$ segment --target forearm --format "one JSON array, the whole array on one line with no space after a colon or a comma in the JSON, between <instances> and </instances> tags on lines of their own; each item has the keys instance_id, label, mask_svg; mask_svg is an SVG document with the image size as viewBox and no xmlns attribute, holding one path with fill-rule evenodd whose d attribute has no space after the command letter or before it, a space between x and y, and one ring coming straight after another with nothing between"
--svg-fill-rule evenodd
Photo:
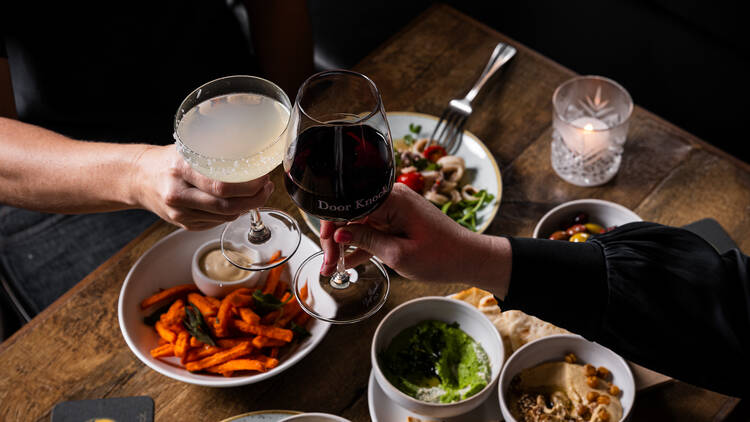
<instances>
[{"instance_id":1,"label":"forearm","mask_svg":"<svg viewBox=\"0 0 750 422\"><path fill-rule=\"evenodd\" d=\"M69 213L103 212L137 207L136 196L133 191L134 166L138 158L149 146L145 145L127 145L77 141L40 127L0 117L0 199L0 203L44 212Z\"/></svg>"}]
</instances>

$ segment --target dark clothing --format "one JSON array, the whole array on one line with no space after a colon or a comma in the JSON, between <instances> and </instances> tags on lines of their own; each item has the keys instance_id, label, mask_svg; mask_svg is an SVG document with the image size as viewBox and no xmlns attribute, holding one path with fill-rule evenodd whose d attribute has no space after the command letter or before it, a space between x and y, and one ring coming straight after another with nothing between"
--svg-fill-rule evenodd
<instances>
[{"instance_id":1,"label":"dark clothing","mask_svg":"<svg viewBox=\"0 0 750 422\"><path fill-rule=\"evenodd\" d=\"M76 139L161 144L172 144L173 120L179 104L193 89L210 80L227 75L256 73L257 67L250 45L246 13L231 0L134 0L116 3L96 1L50 2L18 1L4 2L0 8L0 54L7 55L19 120L44 127ZM156 220L156 216L144 210L69 216L46 214L0 205L0 274L32 317Z\"/></svg>"},{"instance_id":2,"label":"dark clothing","mask_svg":"<svg viewBox=\"0 0 750 422\"><path fill-rule=\"evenodd\" d=\"M46 307L158 219L155 215L147 211L137 210L80 215L47 214L0 205L0 266L6 280L26 311L32 316Z\"/></svg>"},{"instance_id":3,"label":"dark clothing","mask_svg":"<svg viewBox=\"0 0 750 422\"><path fill-rule=\"evenodd\" d=\"M0 7L0 35L8 58L19 120L41 126L77 139L119 141L131 141L167 144L172 142L173 121L178 105L193 89L213 79L233 74L252 74L257 67L249 45L247 26L242 26L226 0L164 0L154 1L134 0L116 3L96 1L52 2L12 1Z\"/></svg>"},{"instance_id":4,"label":"dark clothing","mask_svg":"<svg viewBox=\"0 0 750 422\"><path fill-rule=\"evenodd\" d=\"M686 230L649 223L631 223L584 243L575 243L535 239L510 238L513 256L511 282L503 308L518 308L609 347L627 359L683 381L735 396L748 397L750 392L747 381L750 370L750 261L739 250L734 249L722 255L700 237Z\"/></svg>"}]
</instances>

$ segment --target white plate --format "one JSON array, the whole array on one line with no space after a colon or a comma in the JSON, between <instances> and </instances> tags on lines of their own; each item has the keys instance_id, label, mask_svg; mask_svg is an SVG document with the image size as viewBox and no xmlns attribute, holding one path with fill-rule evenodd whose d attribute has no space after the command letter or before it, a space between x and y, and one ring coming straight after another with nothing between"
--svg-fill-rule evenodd
<instances>
[{"instance_id":1,"label":"white plate","mask_svg":"<svg viewBox=\"0 0 750 422\"><path fill-rule=\"evenodd\" d=\"M223 420L220 422L276 422L294 415L302 414L303 412L283 410L269 410L265 411L256 411L234 416Z\"/></svg>"},{"instance_id":2,"label":"white plate","mask_svg":"<svg viewBox=\"0 0 750 422\"><path fill-rule=\"evenodd\" d=\"M368 386L368 404L370 416L373 422L385 422L406 421L408 417L415 417L423 420L449 422L493 422L502 421L501 411L499 406L498 399L497 386L495 386L485 402L470 412L455 417L440 419L423 415L412 413L397 404L388 398L375 379L374 373L371 369Z\"/></svg>"},{"instance_id":3,"label":"white plate","mask_svg":"<svg viewBox=\"0 0 750 422\"><path fill-rule=\"evenodd\" d=\"M191 269L191 261L194 251L206 241L220 237L223 225L209 230L198 232L189 232L181 229L165 237L155 244L137 261L128 274L121 289L118 305L118 316L120 328L125 341L136 356L145 364L154 370L168 377L187 383L212 387L229 387L250 384L269 378L289 368L315 348L328 331L330 324L312 318L308 326L311 336L298 344L281 356L279 366L264 373L233 377L189 372L180 366L178 358L156 359L151 356L150 350L158 345L158 335L153 328L143 323L143 318L153 312L154 309L141 310L139 305L142 300L158 291L159 288L166 288L192 282ZM291 271L286 274L293 274L305 259L321 249L306 236L302 236L302 240L296 253L289 259L288 264ZM319 276L317 269L311 268L306 275L310 280Z\"/></svg>"},{"instance_id":4,"label":"white plate","mask_svg":"<svg viewBox=\"0 0 750 422\"><path fill-rule=\"evenodd\" d=\"M466 171L469 183L479 190L484 189L495 196L493 202L477 212L477 230L480 234L487 229L497 213L502 195L502 181L499 167L492 154L482 141L470 132L464 131L463 137L455 154L465 159ZM438 117L421 113L409 112L388 112L387 115L392 137L395 141L409 133L409 124L422 125L422 130L419 137L429 137L438 121ZM320 223L319 219L302 211L303 218L312 231L319 236Z\"/></svg>"}]
</instances>

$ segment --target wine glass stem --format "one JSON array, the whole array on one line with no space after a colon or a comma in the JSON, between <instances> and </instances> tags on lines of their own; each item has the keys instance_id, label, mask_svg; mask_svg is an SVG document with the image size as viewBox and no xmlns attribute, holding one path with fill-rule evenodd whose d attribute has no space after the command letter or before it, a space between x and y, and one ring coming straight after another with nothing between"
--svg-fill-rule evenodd
<instances>
[{"instance_id":1,"label":"wine glass stem","mask_svg":"<svg viewBox=\"0 0 750 422\"><path fill-rule=\"evenodd\" d=\"M339 259L337 263L337 270L331 277L330 282L331 286L337 289L343 289L348 287L350 282L350 276L346 270L345 263L345 245L339 242Z\"/></svg>"},{"instance_id":2,"label":"wine glass stem","mask_svg":"<svg viewBox=\"0 0 750 422\"><path fill-rule=\"evenodd\" d=\"M261 244L267 241L271 237L271 233L269 229L263 224L260 214L258 210L254 208L249 211L251 222L251 227L248 233L248 241L253 244Z\"/></svg>"}]
</instances>

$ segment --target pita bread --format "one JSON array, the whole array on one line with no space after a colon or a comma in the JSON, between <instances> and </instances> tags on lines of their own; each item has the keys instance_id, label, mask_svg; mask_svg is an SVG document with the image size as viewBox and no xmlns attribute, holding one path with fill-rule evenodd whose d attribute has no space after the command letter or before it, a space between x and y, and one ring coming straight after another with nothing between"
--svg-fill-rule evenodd
<instances>
[{"instance_id":1,"label":"pita bread","mask_svg":"<svg viewBox=\"0 0 750 422\"><path fill-rule=\"evenodd\" d=\"M504 344L506 358L522 346L537 339L554 334L570 334L569 331L517 310L501 311L493 295L489 292L474 287L453 295L450 297L469 303L485 315L494 325L498 329Z\"/></svg>"}]
</instances>

